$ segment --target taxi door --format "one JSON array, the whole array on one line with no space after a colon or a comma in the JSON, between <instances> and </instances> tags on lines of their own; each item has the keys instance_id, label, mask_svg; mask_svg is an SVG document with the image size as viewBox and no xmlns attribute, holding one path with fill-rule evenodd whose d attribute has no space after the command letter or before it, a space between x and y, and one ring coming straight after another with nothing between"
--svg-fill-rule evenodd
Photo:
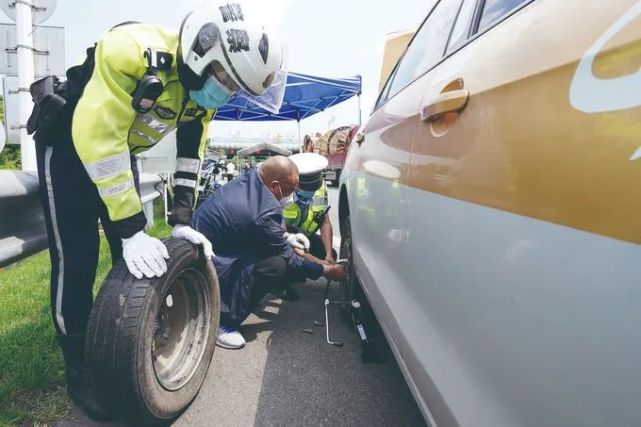
<instances>
[{"instance_id":1,"label":"taxi door","mask_svg":"<svg viewBox=\"0 0 641 427\"><path fill-rule=\"evenodd\" d=\"M641 193L629 191L630 185L641 182L641 166L633 158L640 145L639 52L641 48L641 2L632 0L588 1L528 0L465 0L438 63L420 78L425 80L407 190L409 208L407 249L422 261L409 264L407 274L424 280L407 281L410 305L404 312L413 317L402 321L405 333L413 337L405 349L407 359L423 367L459 425L639 425L637 408L626 396L641 394L635 361L641 356L641 340L622 334L638 312L638 280L629 271L639 260Z\"/></svg>"}]
</instances>

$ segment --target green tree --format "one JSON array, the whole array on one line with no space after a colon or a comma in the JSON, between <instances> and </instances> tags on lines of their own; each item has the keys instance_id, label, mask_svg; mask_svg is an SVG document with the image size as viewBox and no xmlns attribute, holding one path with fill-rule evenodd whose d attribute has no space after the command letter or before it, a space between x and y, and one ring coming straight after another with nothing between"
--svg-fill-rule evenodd
<instances>
[{"instance_id":1,"label":"green tree","mask_svg":"<svg viewBox=\"0 0 641 427\"><path fill-rule=\"evenodd\" d=\"M20 170L21 168L20 145L7 145L0 154L0 169L9 169Z\"/></svg>"},{"instance_id":2,"label":"green tree","mask_svg":"<svg viewBox=\"0 0 641 427\"><path fill-rule=\"evenodd\" d=\"M0 169L21 169L20 145L7 145L0 154ZM0 121L4 122L4 101L2 96L0 96Z\"/></svg>"}]
</instances>

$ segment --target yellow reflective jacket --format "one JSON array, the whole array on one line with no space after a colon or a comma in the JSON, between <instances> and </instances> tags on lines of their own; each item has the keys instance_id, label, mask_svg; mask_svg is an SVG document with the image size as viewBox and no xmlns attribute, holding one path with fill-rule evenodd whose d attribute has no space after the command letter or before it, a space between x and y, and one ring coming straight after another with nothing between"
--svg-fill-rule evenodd
<instances>
[{"instance_id":1,"label":"yellow reflective jacket","mask_svg":"<svg viewBox=\"0 0 641 427\"><path fill-rule=\"evenodd\" d=\"M307 207L302 209L297 202L293 202L287 205L283 210L283 216L286 226L296 228L308 236L313 235L320 227L324 218L323 214L329 205L328 199L327 188L325 182L315 193L311 202Z\"/></svg>"},{"instance_id":2,"label":"yellow reflective jacket","mask_svg":"<svg viewBox=\"0 0 641 427\"><path fill-rule=\"evenodd\" d=\"M139 214L142 210L141 202L134 185L130 162L130 154L137 154L150 148L177 127L177 168L175 178L174 203L190 212L194 205L198 177L206 146L208 125L215 113L201 108L189 99L188 93L179 82L177 68L178 33L160 26L141 24L127 24L113 29L102 36L96 43L94 56L95 66L75 109L72 124L72 135L75 148L107 208L111 221L121 221ZM153 109L147 114L139 114L131 107L132 97L138 84L145 74L149 66L145 53L148 49L159 52L172 54L171 66L157 71L157 77L162 81L164 88Z\"/></svg>"}]
</instances>

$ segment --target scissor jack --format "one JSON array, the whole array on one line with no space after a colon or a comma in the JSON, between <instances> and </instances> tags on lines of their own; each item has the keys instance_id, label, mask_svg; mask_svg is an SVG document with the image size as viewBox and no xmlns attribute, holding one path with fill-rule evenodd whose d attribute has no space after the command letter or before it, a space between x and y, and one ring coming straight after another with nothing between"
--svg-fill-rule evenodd
<instances>
[{"instance_id":1,"label":"scissor jack","mask_svg":"<svg viewBox=\"0 0 641 427\"><path fill-rule=\"evenodd\" d=\"M329 316L328 309L329 305L345 306L349 306L351 311L351 316L355 327L359 336L361 344L361 361L364 363L377 363L382 361L377 349L374 341L367 333L368 329L362 315L362 308L361 303L357 298L350 301L330 300L328 296L332 281L328 280L326 286L324 296L326 337L327 343L333 346L342 347L344 343L340 341L335 341L330 338ZM336 263L346 264L347 260L340 260Z\"/></svg>"}]
</instances>

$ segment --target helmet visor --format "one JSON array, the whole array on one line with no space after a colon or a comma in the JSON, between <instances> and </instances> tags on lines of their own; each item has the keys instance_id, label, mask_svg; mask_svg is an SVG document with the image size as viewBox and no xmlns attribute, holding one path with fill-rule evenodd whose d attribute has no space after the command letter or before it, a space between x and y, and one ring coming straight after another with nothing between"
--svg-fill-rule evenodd
<instances>
[{"instance_id":1,"label":"helmet visor","mask_svg":"<svg viewBox=\"0 0 641 427\"><path fill-rule=\"evenodd\" d=\"M247 102L247 103L266 110L274 114L278 113L282 105L286 89L287 73L284 69L281 69L276 72L271 74L266 80L264 84L267 88L265 92L261 95L253 95L243 90L238 90L236 97Z\"/></svg>"},{"instance_id":2,"label":"helmet visor","mask_svg":"<svg viewBox=\"0 0 641 427\"><path fill-rule=\"evenodd\" d=\"M236 93L241 89L226 71L220 62L215 60L207 69L207 73L209 77L214 79L227 89L231 95Z\"/></svg>"},{"instance_id":3,"label":"helmet visor","mask_svg":"<svg viewBox=\"0 0 641 427\"><path fill-rule=\"evenodd\" d=\"M253 94L241 88L237 93L237 98L247 102L248 106L254 106L268 111L273 114L278 114L282 105L285 93L288 73L287 72L287 60L288 58L286 46L283 46L281 65L279 69L267 76L262 85L265 90L262 94L258 95Z\"/></svg>"}]
</instances>

